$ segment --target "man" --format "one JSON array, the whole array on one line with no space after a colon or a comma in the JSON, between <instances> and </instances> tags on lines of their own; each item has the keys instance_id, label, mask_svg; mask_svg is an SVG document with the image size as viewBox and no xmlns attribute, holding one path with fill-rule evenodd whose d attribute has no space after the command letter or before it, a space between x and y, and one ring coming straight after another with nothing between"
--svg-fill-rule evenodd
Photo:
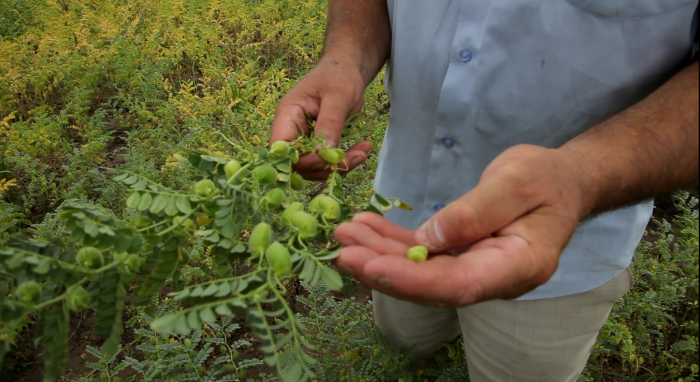
<instances>
[{"instance_id":1,"label":"man","mask_svg":"<svg viewBox=\"0 0 700 382\"><path fill-rule=\"evenodd\" d=\"M591 348L612 307L633 283L627 267L652 212L651 198L698 180L698 64L688 60L697 28L697 1L681 0L553 0L485 1L331 0L324 53L318 65L279 102L270 140L290 140L308 128L303 112L311 114L329 146L337 145L345 118L361 110L364 90L388 59L386 88L391 100L391 113L374 186L381 195L398 197L414 207L414 211L391 211L386 218L364 213L335 230L336 239L345 246L335 264L374 290L376 323L397 347L416 346L416 356L421 362L430 358L441 344L463 333L471 381L575 381L587 362ZM306 179L322 179L328 174L316 154L301 158L296 168ZM347 150L348 171L365 161L371 146L363 141ZM426 245L434 256L418 265L405 258L406 249L415 244Z\"/></svg>"}]
</instances>

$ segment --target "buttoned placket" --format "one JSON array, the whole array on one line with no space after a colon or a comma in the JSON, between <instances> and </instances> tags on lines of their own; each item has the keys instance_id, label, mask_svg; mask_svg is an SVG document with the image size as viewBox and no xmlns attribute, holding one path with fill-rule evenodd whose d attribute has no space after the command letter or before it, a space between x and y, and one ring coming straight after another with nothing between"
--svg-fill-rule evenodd
<instances>
[{"instance_id":1,"label":"buttoned placket","mask_svg":"<svg viewBox=\"0 0 700 382\"><path fill-rule=\"evenodd\" d=\"M460 22L452 42L448 67L440 92L437 123L428 179L428 190L423 208L424 215L422 220L427 220L430 216L461 195L459 191L460 179L460 173L469 162L467 157L469 153L465 151L464 140L465 130L470 128L470 116L467 111L471 105L474 77L473 71L478 59L475 48L477 39L481 38L485 16L481 20L477 19L480 12L466 11L463 6L460 10ZM482 13L486 13L488 7L483 7ZM471 19L465 23L464 18Z\"/></svg>"}]
</instances>

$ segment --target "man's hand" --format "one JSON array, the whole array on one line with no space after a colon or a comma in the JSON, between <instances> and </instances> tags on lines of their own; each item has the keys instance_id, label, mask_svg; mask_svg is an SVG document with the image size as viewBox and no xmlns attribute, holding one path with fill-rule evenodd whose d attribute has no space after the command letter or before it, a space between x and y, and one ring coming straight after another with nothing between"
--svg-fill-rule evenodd
<instances>
[{"instance_id":1,"label":"man's hand","mask_svg":"<svg viewBox=\"0 0 700 382\"><path fill-rule=\"evenodd\" d=\"M309 128L304 111L316 119L315 134L323 134L327 147L336 147L340 139L345 120L362 109L364 90L383 66L389 56L391 48L391 29L386 1L368 0L331 0L329 6L328 24L325 37L323 57L317 66L294 87L281 101L278 106L270 137L270 143L280 140L292 141L299 134L306 134ZM301 158L294 168L305 178L311 180L325 180L331 172L325 169L326 162L314 153ZM339 164L339 170L347 172L365 162L371 147L370 142L361 142L347 149L344 163Z\"/></svg>"},{"instance_id":2,"label":"man's hand","mask_svg":"<svg viewBox=\"0 0 700 382\"><path fill-rule=\"evenodd\" d=\"M352 222L341 225L335 232L336 239L346 247L341 250L336 265L370 287L392 296L425 305L458 307L492 299L518 297L545 283L555 271L561 254L581 219L586 216L591 206L579 177L577 153L522 144L506 151L487 167L477 187L436 214L415 232L395 225L379 215L368 213L358 214ZM415 263L404 256L409 247L418 244L426 245L433 254L427 262Z\"/></svg>"},{"instance_id":3,"label":"man's hand","mask_svg":"<svg viewBox=\"0 0 700 382\"><path fill-rule=\"evenodd\" d=\"M336 261L336 265L369 286L392 296L426 305L461 306L492 299L518 297L545 283L556 270L559 258L581 219L587 216L660 195L697 181L700 165L698 145L699 128L698 87L699 64L695 62L684 69L644 100L574 138L557 150L522 144L505 151L488 166L474 189L436 214L414 233L399 227L376 215L360 214L351 222L338 227L335 234L338 241L345 245ZM423 244L435 254L456 252L456 256L435 255L426 262L417 264L405 258L406 249L415 244Z\"/></svg>"},{"instance_id":4,"label":"man's hand","mask_svg":"<svg viewBox=\"0 0 700 382\"><path fill-rule=\"evenodd\" d=\"M335 147L339 142L345 120L351 115L360 111L363 105L364 81L358 69L352 65L343 64L343 61L329 58L323 60L288 93L284 96L278 105L270 136L270 143L280 140L291 141L299 134L306 134L309 129L305 112L316 118L315 135L322 134L328 147ZM309 154L302 157L294 168L307 180L322 180L327 178L331 171L325 169L326 161L316 154ZM367 155L372 147L370 142L360 142L349 148L346 154L344 163L339 164L340 171L350 171L367 160Z\"/></svg>"}]
</instances>

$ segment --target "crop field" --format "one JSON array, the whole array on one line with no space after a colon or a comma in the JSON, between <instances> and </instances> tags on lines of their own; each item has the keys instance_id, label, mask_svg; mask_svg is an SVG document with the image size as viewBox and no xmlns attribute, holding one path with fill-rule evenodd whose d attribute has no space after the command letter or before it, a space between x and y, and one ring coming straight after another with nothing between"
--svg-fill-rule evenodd
<instances>
[{"instance_id":1,"label":"crop field","mask_svg":"<svg viewBox=\"0 0 700 382\"><path fill-rule=\"evenodd\" d=\"M468 381L468 372L460 338L444 346L433 365L417 371L409 351L395 350L374 326L370 291L331 266L337 247L331 234L334 227L358 211L408 207L389 195L371 197L372 183L390 109L381 74L365 92L365 109L348 124L341 148L366 139L375 146L366 164L344 177L332 176L328 182L303 182L290 168L299 155L317 150L319 140L303 136L288 145L266 145L277 102L316 63L322 48L327 2L319 0L0 0L0 371L3 381L412 381ZM698 194L696 188L658 199L656 212L632 264L636 285L614 308L600 335L580 381L695 381L698 377ZM324 157L332 169L341 158L330 149Z\"/></svg>"}]
</instances>

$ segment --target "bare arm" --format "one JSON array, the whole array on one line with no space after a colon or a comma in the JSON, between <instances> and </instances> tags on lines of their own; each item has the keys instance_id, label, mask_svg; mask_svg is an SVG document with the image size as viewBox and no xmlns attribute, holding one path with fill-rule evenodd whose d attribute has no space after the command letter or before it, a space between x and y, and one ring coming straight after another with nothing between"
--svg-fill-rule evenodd
<instances>
[{"instance_id":1,"label":"bare arm","mask_svg":"<svg viewBox=\"0 0 700 382\"><path fill-rule=\"evenodd\" d=\"M686 68L641 102L573 139L560 149L578 156L585 167L581 169L587 197L582 207L584 214L600 212L662 194L698 181L699 163L699 111L698 61Z\"/></svg>"},{"instance_id":2,"label":"bare arm","mask_svg":"<svg viewBox=\"0 0 700 382\"><path fill-rule=\"evenodd\" d=\"M358 67L365 81L365 86L369 84L383 66L389 56L391 48L391 31L386 0L331 0L322 59L341 61Z\"/></svg>"},{"instance_id":3,"label":"bare arm","mask_svg":"<svg viewBox=\"0 0 700 382\"><path fill-rule=\"evenodd\" d=\"M318 65L297 84L279 103L270 135L270 143L279 140L291 141L300 133L307 133L309 128L305 115L307 113L316 119L315 134L323 134L327 145L333 147L339 143L345 119L362 109L365 89L382 67L389 56L391 47L391 33L386 0L331 0L323 55ZM307 179L325 179L330 172L325 169L325 162L317 154L310 154L301 158L294 169ZM349 148L346 154L345 168L348 172L365 161L372 145L368 142L360 142Z\"/></svg>"}]
</instances>

